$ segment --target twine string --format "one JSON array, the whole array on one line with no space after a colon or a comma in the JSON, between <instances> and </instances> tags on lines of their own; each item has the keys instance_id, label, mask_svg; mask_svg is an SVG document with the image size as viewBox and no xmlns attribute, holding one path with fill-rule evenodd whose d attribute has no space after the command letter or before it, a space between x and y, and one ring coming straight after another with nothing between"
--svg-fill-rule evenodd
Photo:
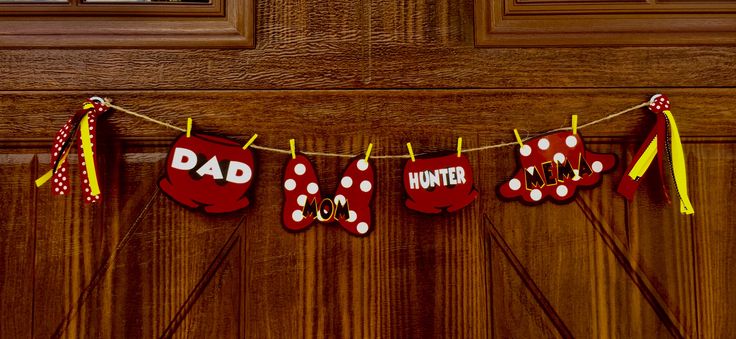
<instances>
[{"instance_id":1,"label":"twine string","mask_svg":"<svg viewBox=\"0 0 736 339\"><path fill-rule=\"evenodd\" d=\"M104 100L106 105L119 111L157 124L172 129L182 132L186 132L186 129L161 121L140 113L135 112L113 104L107 99ZM642 103L608 115L596 120L577 126L578 130L612 119L635 110L648 106L649 102ZM467 153L487 150L517 145L518 141L507 142L487 145L471 148L465 148L460 151L463 153ZM304 151L299 152L311 156L351 158L358 156L358 154L332 153L326 152ZM263 151L285 154L291 154L290 150L251 144L249 147ZM573 127L561 127L523 138L521 142L533 139L542 135L563 131L571 131ZM373 159L408 159L412 156L408 154L391 154L389 155L374 155L370 157ZM427 154L428 153L416 153L415 157Z\"/></svg>"}]
</instances>

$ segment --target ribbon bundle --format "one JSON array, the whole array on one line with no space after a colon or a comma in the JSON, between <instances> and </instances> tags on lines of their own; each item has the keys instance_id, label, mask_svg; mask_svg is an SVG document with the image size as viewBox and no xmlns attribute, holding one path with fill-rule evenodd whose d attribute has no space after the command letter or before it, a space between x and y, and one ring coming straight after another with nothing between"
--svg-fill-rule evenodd
<instances>
[{"instance_id":1,"label":"ribbon bundle","mask_svg":"<svg viewBox=\"0 0 736 339\"><path fill-rule=\"evenodd\" d=\"M670 102L668 98L660 93L650 98L649 109L657 115L657 122L634 157L618 187L617 191L629 200L632 200L641 178L650 166L656 156L658 158L659 170L665 195L669 202L669 197L664 175L664 165L665 159L671 172L680 203L680 213L693 215L694 211L688 196L686 171L684 154L676 122L670 110Z\"/></svg>"},{"instance_id":2,"label":"ribbon bundle","mask_svg":"<svg viewBox=\"0 0 736 339\"><path fill-rule=\"evenodd\" d=\"M36 180L36 186L40 186L53 178L51 185L54 195L64 195L68 193L71 187L69 166L67 157L74 143L78 139L77 147L79 170L79 174L81 178L83 191L83 200L87 203L93 203L100 200L100 191L96 168L97 163L96 156L96 142L97 123L98 117L110 109L103 99L98 97L92 97L82 104L82 109L78 110L57 133L50 152L51 153L50 170Z\"/></svg>"}]
</instances>

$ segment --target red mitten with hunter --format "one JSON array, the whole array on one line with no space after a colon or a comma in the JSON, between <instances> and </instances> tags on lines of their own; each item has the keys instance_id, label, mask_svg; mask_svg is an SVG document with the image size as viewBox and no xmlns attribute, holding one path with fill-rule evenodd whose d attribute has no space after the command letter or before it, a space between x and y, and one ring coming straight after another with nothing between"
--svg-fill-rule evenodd
<instances>
[{"instance_id":1,"label":"red mitten with hunter","mask_svg":"<svg viewBox=\"0 0 736 339\"><path fill-rule=\"evenodd\" d=\"M427 156L409 160L405 165L403 178L405 191L408 197L405 202L406 206L410 209L429 214L436 214L444 211L454 212L472 203L479 194L473 184L473 173L468 159L465 155L452 153L444 156Z\"/></svg>"}]
</instances>

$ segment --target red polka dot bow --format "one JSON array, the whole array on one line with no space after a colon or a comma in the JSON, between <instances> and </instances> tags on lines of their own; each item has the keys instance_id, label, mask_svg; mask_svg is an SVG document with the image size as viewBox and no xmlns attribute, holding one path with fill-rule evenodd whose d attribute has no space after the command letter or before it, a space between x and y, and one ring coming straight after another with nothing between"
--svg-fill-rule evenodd
<instances>
[{"instance_id":1,"label":"red polka dot bow","mask_svg":"<svg viewBox=\"0 0 736 339\"><path fill-rule=\"evenodd\" d=\"M283 223L286 228L293 231L299 231L307 228L315 219L327 223L337 221L346 230L355 235L366 235L371 228L371 213L369 205L374 189L374 170L368 161L362 158L352 161L344 172L335 195L333 199L322 198L316 174L311 163L305 155L295 155L288 164L284 176L283 183L285 198L283 212Z\"/></svg>"},{"instance_id":2,"label":"red polka dot bow","mask_svg":"<svg viewBox=\"0 0 736 339\"><path fill-rule=\"evenodd\" d=\"M97 121L100 116L110 109L102 99L96 96L83 103L82 109L78 110L56 134L51 150L51 170L35 181L37 186L41 186L47 181L51 180L51 187L53 195L64 195L69 194L71 185L70 180L71 175L67 158L73 145L77 140L78 169L82 184L83 200L87 203L93 203L100 200L100 190L97 176L96 143Z\"/></svg>"}]
</instances>

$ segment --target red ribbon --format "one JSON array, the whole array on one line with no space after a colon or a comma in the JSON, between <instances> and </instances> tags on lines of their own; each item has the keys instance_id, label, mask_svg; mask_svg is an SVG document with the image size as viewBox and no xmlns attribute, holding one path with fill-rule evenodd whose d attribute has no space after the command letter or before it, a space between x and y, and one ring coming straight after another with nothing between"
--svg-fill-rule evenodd
<instances>
[{"instance_id":1,"label":"red ribbon","mask_svg":"<svg viewBox=\"0 0 736 339\"><path fill-rule=\"evenodd\" d=\"M656 113L656 121L655 125L650 132L633 158L628 167L623 178L618 187L617 192L629 200L633 200L634 195L640 184L640 177L634 179L628 175L639 161L649 145L656 140L657 146L657 159L662 186L665 197L669 204L670 199L664 173L663 155L665 154L665 142L667 139L667 129L666 118L662 112L665 109L669 109L669 102L664 95L660 97L668 101L659 105L660 109L656 109L650 101L650 109Z\"/></svg>"},{"instance_id":2,"label":"red ribbon","mask_svg":"<svg viewBox=\"0 0 736 339\"><path fill-rule=\"evenodd\" d=\"M656 124L647 137L644 143L637 152L626 171L623 178L618 187L617 191L631 201L639 185L640 179L646 172L656 156L657 157L660 176L664 194L668 202L670 201L664 173L665 165L669 168L680 203L680 212L684 214L693 214L694 210L688 196L686 166L686 159L678 129L674 117L670 111L670 101L665 95L657 94L650 99L649 109L657 115Z\"/></svg>"}]
</instances>

